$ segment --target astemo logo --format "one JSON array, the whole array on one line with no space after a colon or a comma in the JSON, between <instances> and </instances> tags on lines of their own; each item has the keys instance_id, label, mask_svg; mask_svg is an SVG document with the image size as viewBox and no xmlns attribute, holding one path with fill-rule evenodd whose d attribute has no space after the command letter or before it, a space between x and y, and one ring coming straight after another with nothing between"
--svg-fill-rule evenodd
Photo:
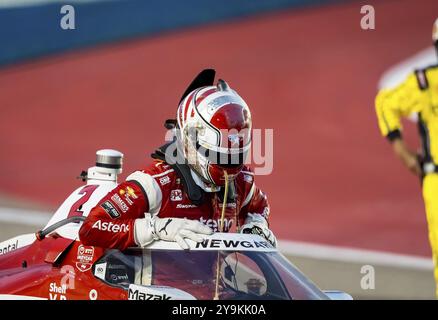
<instances>
[{"instance_id":1,"label":"astemo logo","mask_svg":"<svg viewBox=\"0 0 438 320\"><path fill-rule=\"evenodd\" d=\"M243 164L251 166L256 175L268 175L272 173L274 156L273 147L273 129L264 129L222 130L218 131L213 135L202 134L195 127L188 132L175 128L167 131L165 138L167 142L175 141L175 143L170 144L165 151L165 159L167 163L172 164L176 163L181 164L187 164L195 166L200 165L204 165L207 163L214 164L231 169Z\"/></svg>"}]
</instances>

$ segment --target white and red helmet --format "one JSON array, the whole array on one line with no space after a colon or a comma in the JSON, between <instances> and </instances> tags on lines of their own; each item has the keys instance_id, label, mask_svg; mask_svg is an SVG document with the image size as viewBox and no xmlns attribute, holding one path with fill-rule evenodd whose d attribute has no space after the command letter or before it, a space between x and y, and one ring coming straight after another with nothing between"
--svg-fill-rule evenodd
<instances>
[{"instance_id":1,"label":"white and red helmet","mask_svg":"<svg viewBox=\"0 0 438 320\"><path fill-rule=\"evenodd\" d=\"M226 170L230 180L234 178L242 169L248 152L251 146L251 130L252 124L250 111L244 100L222 80L219 80L217 86L204 86L191 91L181 102L177 111L177 136L185 158L190 166L205 182L220 186L224 185L224 171Z\"/></svg>"}]
</instances>

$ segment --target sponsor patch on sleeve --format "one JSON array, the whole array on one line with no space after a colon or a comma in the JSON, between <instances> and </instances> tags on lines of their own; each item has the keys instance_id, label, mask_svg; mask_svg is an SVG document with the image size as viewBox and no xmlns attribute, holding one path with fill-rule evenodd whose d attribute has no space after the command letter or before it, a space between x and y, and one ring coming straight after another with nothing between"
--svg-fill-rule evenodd
<instances>
[{"instance_id":1,"label":"sponsor patch on sleeve","mask_svg":"<svg viewBox=\"0 0 438 320\"><path fill-rule=\"evenodd\" d=\"M116 218L120 218L121 214L120 213L113 205L110 201L106 201L100 205L106 211L111 218L116 219Z\"/></svg>"}]
</instances>

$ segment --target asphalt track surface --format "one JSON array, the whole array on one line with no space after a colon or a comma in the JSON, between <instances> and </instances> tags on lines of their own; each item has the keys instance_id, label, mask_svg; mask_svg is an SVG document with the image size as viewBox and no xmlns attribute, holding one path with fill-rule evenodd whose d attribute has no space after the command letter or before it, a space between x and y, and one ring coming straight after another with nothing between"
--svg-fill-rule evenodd
<instances>
[{"instance_id":1,"label":"asphalt track surface","mask_svg":"<svg viewBox=\"0 0 438 320\"><path fill-rule=\"evenodd\" d=\"M430 255L425 216L418 181L399 164L378 132L373 102L379 77L388 67L430 45L430 28L438 10L438 2L433 0L401 1L375 1L376 30L365 31L360 28L360 2L262 15L233 22L169 33L150 38L102 46L4 68L0 72L0 193L38 202L49 208L56 208L80 182L74 177L93 163L95 151L104 148L118 149L125 154L125 178L128 173L149 163L149 153L164 140L163 120L174 116L179 97L192 77L203 67L213 67L246 99L252 110L255 128L274 128L274 169L271 175L256 177L257 184L268 194L272 209L271 226L279 238L426 256ZM407 131L415 136L415 129L408 125Z\"/></svg>"}]
</instances>

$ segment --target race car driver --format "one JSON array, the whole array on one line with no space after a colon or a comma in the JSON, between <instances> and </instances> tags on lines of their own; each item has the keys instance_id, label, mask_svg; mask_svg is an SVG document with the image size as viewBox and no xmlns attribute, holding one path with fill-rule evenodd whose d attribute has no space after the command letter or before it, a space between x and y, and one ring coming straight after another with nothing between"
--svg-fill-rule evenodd
<instances>
[{"instance_id":1,"label":"race car driver","mask_svg":"<svg viewBox=\"0 0 438 320\"><path fill-rule=\"evenodd\" d=\"M381 89L376 98L376 110L381 133L391 142L393 150L397 156L412 173L422 178L423 197L424 199L429 231L429 236L435 268L436 294L438 298L438 166L438 65L432 65L425 68L416 70L408 76L404 82L392 89ZM419 121L419 130L422 140L422 153L418 155L409 149L403 140L401 118L408 116L413 113L417 113ZM433 25L433 41L438 55L438 18Z\"/></svg>"},{"instance_id":2,"label":"race car driver","mask_svg":"<svg viewBox=\"0 0 438 320\"><path fill-rule=\"evenodd\" d=\"M167 120L167 128L173 131L173 140L158 149L152 156L154 160L150 165L129 175L126 180L106 195L91 211L79 231L80 240L87 245L123 249L132 246L145 246L158 239L177 242L183 249L189 249L186 238L200 243L204 236L216 231L228 232L233 229L238 232L259 234L267 239L272 245L276 245L276 239L268 226L269 206L266 196L254 183L254 174L243 164L251 144L251 128L252 124L250 111L244 100L221 79L214 85L215 70L205 69L195 78L182 97L177 112L177 120Z\"/></svg>"}]
</instances>

